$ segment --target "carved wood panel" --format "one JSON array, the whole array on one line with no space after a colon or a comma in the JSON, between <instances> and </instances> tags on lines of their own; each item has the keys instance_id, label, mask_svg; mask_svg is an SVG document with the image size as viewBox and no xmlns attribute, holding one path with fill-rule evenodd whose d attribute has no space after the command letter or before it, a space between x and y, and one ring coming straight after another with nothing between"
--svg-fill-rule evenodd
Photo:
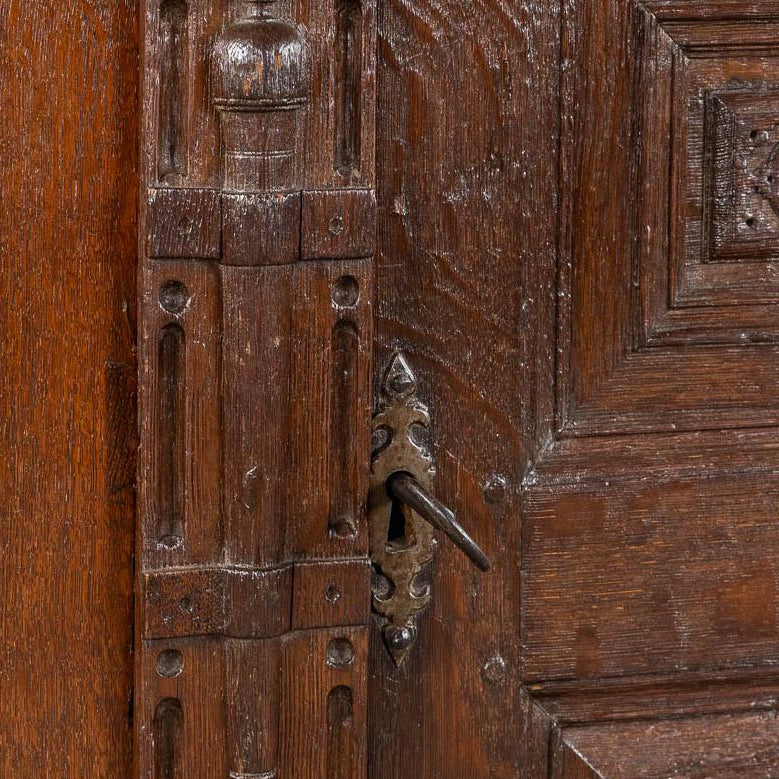
<instances>
[{"instance_id":1,"label":"carved wood panel","mask_svg":"<svg viewBox=\"0 0 779 779\"><path fill-rule=\"evenodd\" d=\"M772 557L779 497L775 475L779 410L774 388L779 377L779 287L776 262L779 240L775 190L777 14L771 3L697 0L578 0L561 8L557 260L533 271L523 296L534 334L526 337L523 368L528 464L523 483L521 550L521 631L526 733L521 748L531 777L774 775L773 714L730 714L774 707L779 572ZM662 720L681 717L682 723L628 724L631 719ZM754 735L763 745L728 751Z\"/></svg>"},{"instance_id":2,"label":"carved wood panel","mask_svg":"<svg viewBox=\"0 0 779 779\"><path fill-rule=\"evenodd\" d=\"M771 237L765 234L765 217L754 211L754 174L739 173L739 166L763 166L757 157L748 162L733 144L723 150L724 131L714 129L713 94L740 91L742 102L750 89L770 94L772 59L766 55L773 23L734 28L733 37L722 40L717 20L664 21L635 3L608 3L591 24L575 11L565 28L564 55L571 63L564 76L561 154L561 242L557 336L560 352L557 368L557 429L564 435L756 426L776 421L776 412L763 401L764 389L778 378L775 344L777 282L771 258ZM599 45L616 53L601 61L577 40L594 23L598 24ZM739 237L737 257L711 256L729 229ZM758 342L762 348L743 351L741 345ZM597 114L586 107L596 104L603 107ZM606 295L593 295L595 289L612 290Z\"/></svg>"},{"instance_id":3,"label":"carved wood panel","mask_svg":"<svg viewBox=\"0 0 779 779\"><path fill-rule=\"evenodd\" d=\"M625 719L711 716L712 744L754 726L769 740L773 722L761 713L732 725L729 710L770 709L776 685L767 672L776 660L776 533L777 225L773 177L776 15L768 2L592 0L517 7L490 0L392 0L377 11L372 2L282 2L275 9L309 37L294 64L283 110L244 111L268 95L237 94L229 69L214 75L202 62L247 11L247 5L167 0L146 15L142 307L142 401L148 405L142 463L139 750L145 774L201 764L195 733L212 735L214 776L334 775L411 776L587 776L591 768L576 752L594 722L607 734L655 743ZM408 669L394 668L375 633L367 638L369 587L361 508L370 384L373 309L379 358L401 347L416 366L432 413L440 497L469 507L471 522L497 566L493 578L477 579L443 548L432 571L437 595ZM317 734L313 746L295 731L299 720ZM382 86L375 126L372 94L376 77ZM379 237L374 300L374 208ZM704 690L713 690L722 709L711 709ZM191 426L207 432L196 441L187 437ZM372 167L375 136L380 187ZM272 722L262 734L247 723Z\"/></svg>"},{"instance_id":4,"label":"carved wood panel","mask_svg":"<svg viewBox=\"0 0 779 779\"><path fill-rule=\"evenodd\" d=\"M141 453L139 475L137 768L141 777L193 776L244 779L365 775L370 574L364 516L368 474L375 207L373 168L375 23L373 0L273 2L266 0L146 0L145 21L140 267Z\"/></svg>"},{"instance_id":5,"label":"carved wood panel","mask_svg":"<svg viewBox=\"0 0 779 779\"><path fill-rule=\"evenodd\" d=\"M778 365L775 331L777 316L772 256L776 242L764 193L770 194L770 144L773 59L766 54L774 33L772 17L734 25L730 36L722 35L723 25L692 3L685 4L687 18L668 2L656 14L633 2L610 2L597 7L586 1L575 4L565 22L561 157L561 244L558 315L554 327L558 345L553 439L540 452L525 481L532 496L541 494L545 483L576 482L578 492L587 491L587 475L631 481L668 454L689 471L768 468L775 449L769 436L751 435L750 460L738 463L740 450L749 439L743 432L713 432L727 428L760 429L777 423L777 405L768 389L776 384ZM555 493L563 523L574 508L564 509L565 497ZM637 521L638 498L632 496L627 515ZM524 602L533 610L535 590L529 590ZM532 540L532 521L525 524L525 541ZM681 522L678 509L664 521ZM678 435L683 430L695 431L694 440ZM527 504L532 515L537 510L534 496ZM602 444L591 435L611 436ZM534 553L528 551L528 576ZM596 44L581 38L600 36Z\"/></svg>"}]
</instances>

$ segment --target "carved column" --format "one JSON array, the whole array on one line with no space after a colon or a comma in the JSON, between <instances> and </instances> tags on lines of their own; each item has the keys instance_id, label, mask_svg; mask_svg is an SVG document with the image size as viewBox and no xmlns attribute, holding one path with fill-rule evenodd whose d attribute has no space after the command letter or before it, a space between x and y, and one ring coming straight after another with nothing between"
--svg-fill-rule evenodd
<instances>
[{"instance_id":1,"label":"carved column","mask_svg":"<svg viewBox=\"0 0 779 779\"><path fill-rule=\"evenodd\" d=\"M267 779L274 777L364 775L370 578L364 510L368 474L372 321L374 54L374 2L323 0L145 0L144 94L139 315L141 449L139 484L137 659L137 756L139 777L183 776Z\"/></svg>"}]
</instances>

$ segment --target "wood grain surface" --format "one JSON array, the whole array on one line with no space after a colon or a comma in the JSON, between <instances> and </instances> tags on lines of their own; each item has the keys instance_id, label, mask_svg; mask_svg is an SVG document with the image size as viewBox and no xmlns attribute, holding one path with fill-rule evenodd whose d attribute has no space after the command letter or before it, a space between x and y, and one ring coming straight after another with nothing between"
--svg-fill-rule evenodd
<instances>
[{"instance_id":1,"label":"wood grain surface","mask_svg":"<svg viewBox=\"0 0 779 779\"><path fill-rule=\"evenodd\" d=\"M0 7L0 96L2 100L0 202L0 311L2 315L0 390L0 505L0 775L22 777L131 776L132 633L132 551L134 524L135 370L133 349L135 294L138 3L134 0L100 3L84 0L32 3L10 0Z\"/></svg>"},{"instance_id":2,"label":"wood grain surface","mask_svg":"<svg viewBox=\"0 0 779 779\"><path fill-rule=\"evenodd\" d=\"M401 349L418 375L420 397L431 408L433 447L438 469L434 493L451 507L493 562L493 573L480 575L446 539L440 539L433 565L431 607L420 619L420 639L400 670L394 668L378 636L374 635L371 696L371 776L377 779L460 777L516 777L519 773L518 629L516 604L518 596L518 490L525 458L521 409L523 345L523 287L534 288L534 270L553 262L555 126L555 59L557 52L554 4L461 0L388 0L379 6L377 172L379 188L376 370L383 369L392 350ZM494 502L488 502L483 488L495 478L505 479L505 490L497 486ZM526 294L546 306L544 289Z\"/></svg>"},{"instance_id":3,"label":"wood grain surface","mask_svg":"<svg viewBox=\"0 0 779 779\"><path fill-rule=\"evenodd\" d=\"M749 778L772 779L779 776L779 748L777 744L779 721L774 712L751 714L740 714L661 722L637 722L568 730L563 733L555 754L555 767L551 775L555 779L664 779L673 775L689 779L745 779Z\"/></svg>"},{"instance_id":4,"label":"wood grain surface","mask_svg":"<svg viewBox=\"0 0 779 779\"><path fill-rule=\"evenodd\" d=\"M0 8L1 257L0 518L0 775L70 777L405 779L761 778L779 776L777 738L779 572L776 562L779 287L779 15L772 0L282 0L271 9L291 22L247 21L283 36L284 56L233 46L252 4L222 0L67 0L30 3L8 0ZM371 614L365 519L371 384L400 350L416 373L419 397L430 408L436 496L452 508L493 562L491 574L480 574L441 536L430 572L432 603L420 617L418 639L401 667L394 665ZM136 251L140 253L141 438L139 534L134 524ZM133 535L140 597L133 615ZM233 65L252 75L244 96ZM290 68L277 78L265 61Z\"/></svg>"}]
</instances>

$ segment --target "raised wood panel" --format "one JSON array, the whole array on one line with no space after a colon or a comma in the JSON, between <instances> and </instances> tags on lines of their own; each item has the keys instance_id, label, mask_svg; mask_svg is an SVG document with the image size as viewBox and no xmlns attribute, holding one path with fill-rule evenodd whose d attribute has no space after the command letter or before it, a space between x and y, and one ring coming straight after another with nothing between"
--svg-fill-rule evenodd
<instances>
[{"instance_id":1,"label":"raised wood panel","mask_svg":"<svg viewBox=\"0 0 779 779\"><path fill-rule=\"evenodd\" d=\"M530 776L584 779L614 777L768 777L776 775L775 726L779 571L772 561L779 496L775 471L779 415L774 390L779 374L776 256L779 249L774 173L777 14L771 3L579 0L562 8L558 256L553 272L534 264L522 303L535 328L524 344L523 369L528 454L523 485L520 580L524 740ZM543 305L553 293L557 302L554 311Z\"/></svg>"},{"instance_id":2,"label":"raised wood panel","mask_svg":"<svg viewBox=\"0 0 779 779\"><path fill-rule=\"evenodd\" d=\"M588 778L593 779L648 777L663 779L670 776L699 777L775 777L777 766L771 732L776 722L776 705L779 683L775 673L762 669L689 674L648 675L551 682L530 685L525 690L526 697L524 742L530 746L527 761L528 777ZM757 747L752 738L757 734L763 744Z\"/></svg>"},{"instance_id":3,"label":"raised wood panel","mask_svg":"<svg viewBox=\"0 0 779 779\"><path fill-rule=\"evenodd\" d=\"M635 480L638 474L643 480L667 478L670 472L678 478L702 476L708 479L747 472L754 474L770 474L775 471L779 447L779 439L774 428L750 428L743 430L724 431L716 430L675 434L658 433L649 438L638 436L613 437L609 436L566 438L557 441L527 473L524 482L527 492L532 493L536 487L557 484L575 484L589 481L613 484Z\"/></svg>"},{"instance_id":4,"label":"raised wood panel","mask_svg":"<svg viewBox=\"0 0 779 779\"><path fill-rule=\"evenodd\" d=\"M672 776L682 776L686 779L743 779L758 777L769 779L779 776L779 747L777 743L779 720L774 713L728 715L668 721L644 721L614 725L565 729L555 746L551 776L555 779L662 779Z\"/></svg>"},{"instance_id":5,"label":"raised wood panel","mask_svg":"<svg viewBox=\"0 0 779 779\"><path fill-rule=\"evenodd\" d=\"M722 667L769 666L777 662L779 571L770 552L777 542L776 518L779 483L774 474L709 480L635 482L623 484L557 486L535 490L527 496L522 535L522 616L523 678L527 681L654 673Z\"/></svg>"},{"instance_id":6,"label":"raised wood panel","mask_svg":"<svg viewBox=\"0 0 779 779\"><path fill-rule=\"evenodd\" d=\"M771 122L774 60L765 52L777 28L771 19L732 26L726 36L721 25L701 19L662 22L635 0L581 1L564 11L562 105L559 309L557 321L557 430L564 435L776 425L777 412L766 391L779 377L775 350L750 347L756 342L772 344L776 342L779 287L772 258L779 247L774 228ZM684 3L692 15L697 3Z\"/></svg>"},{"instance_id":7,"label":"raised wood panel","mask_svg":"<svg viewBox=\"0 0 779 779\"><path fill-rule=\"evenodd\" d=\"M663 21L714 21L730 23L757 19L764 20L769 19L774 20L779 19L775 6L770 0L753 0L747 3L742 0L693 0L693 2L681 2L677 0L643 0L644 7Z\"/></svg>"},{"instance_id":8,"label":"raised wood panel","mask_svg":"<svg viewBox=\"0 0 779 779\"><path fill-rule=\"evenodd\" d=\"M652 345L687 341L737 343L776 340L776 310L768 304L778 299L779 284L772 260L779 249L773 226L775 218L771 153L771 96L775 91L775 62L761 47L772 33L777 40L777 24L754 22L749 29L731 25L726 36L713 22L659 23L650 13L639 11L639 40L643 50L637 90L641 105L636 135L639 155L638 178L641 195L637 218L643 314L643 341ZM690 321L690 307L696 316Z\"/></svg>"}]
</instances>

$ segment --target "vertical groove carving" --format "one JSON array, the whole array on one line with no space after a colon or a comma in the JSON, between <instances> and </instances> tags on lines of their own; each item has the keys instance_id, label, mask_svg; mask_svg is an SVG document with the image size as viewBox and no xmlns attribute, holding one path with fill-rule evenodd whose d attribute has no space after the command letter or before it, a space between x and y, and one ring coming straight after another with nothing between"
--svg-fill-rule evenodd
<instances>
[{"instance_id":1,"label":"vertical groove carving","mask_svg":"<svg viewBox=\"0 0 779 779\"><path fill-rule=\"evenodd\" d=\"M162 0L160 11L160 79L158 175L161 182L187 175L187 147L185 114L187 91L187 0Z\"/></svg>"},{"instance_id":2,"label":"vertical groove carving","mask_svg":"<svg viewBox=\"0 0 779 779\"><path fill-rule=\"evenodd\" d=\"M153 723L154 739L154 779L183 779L182 767L183 712L181 704L176 698L166 698L159 703L155 711Z\"/></svg>"},{"instance_id":3,"label":"vertical groove carving","mask_svg":"<svg viewBox=\"0 0 779 779\"><path fill-rule=\"evenodd\" d=\"M159 373L158 394L158 426L157 435L158 457L158 492L157 541L167 547L177 546L183 538L184 493L185 367L185 338L183 330L178 324L172 323L162 329L159 341L158 368Z\"/></svg>"},{"instance_id":4,"label":"vertical groove carving","mask_svg":"<svg viewBox=\"0 0 779 779\"><path fill-rule=\"evenodd\" d=\"M338 537L352 536L356 531L360 497L354 489L355 480L350 477L350 470L354 468L354 464L361 462L360 453L353 451L358 440L356 410L359 402L357 381L358 377L359 341L357 328L353 322L340 319L333 328L331 339L330 411L330 475L328 532Z\"/></svg>"},{"instance_id":5,"label":"vertical groove carving","mask_svg":"<svg viewBox=\"0 0 779 779\"><path fill-rule=\"evenodd\" d=\"M335 121L335 166L338 173L347 176L360 167L362 54L363 31L362 26L363 14L360 0L338 0L336 6L335 79L336 116Z\"/></svg>"},{"instance_id":6,"label":"vertical groove carving","mask_svg":"<svg viewBox=\"0 0 779 779\"><path fill-rule=\"evenodd\" d=\"M353 699L352 690L346 686L337 686L329 691L327 705L327 738L326 779L352 779L353 758L351 752L352 740L350 734L353 718Z\"/></svg>"}]
</instances>

